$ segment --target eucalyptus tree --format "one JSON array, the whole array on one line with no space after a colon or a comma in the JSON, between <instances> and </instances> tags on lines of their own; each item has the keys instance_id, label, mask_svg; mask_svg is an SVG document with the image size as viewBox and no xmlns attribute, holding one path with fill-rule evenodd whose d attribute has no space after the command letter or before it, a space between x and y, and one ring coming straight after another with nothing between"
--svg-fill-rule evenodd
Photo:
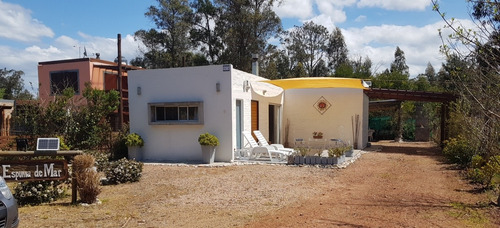
<instances>
[{"instance_id":1,"label":"eucalyptus tree","mask_svg":"<svg viewBox=\"0 0 500 228\"><path fill-rule=\"evenodd\" d=\"M7 70L6 68L2 69L0 67L0 99L31 99L33 94L30 94L28 90L24 89L24 81L22 77L25 73L23 71L13 70L14 69Z\"/></svg>"},{"instance_id":2,"label":"eucalyptus tree","mask_svg":"<svg viewBox=\"0 0 500 228\"><path fill-rule=\"evenodd\" d=\"M326 56L328 36L328 31L324 26L316 24L313 22L309 21L300 26L295 26L294 28L284 40L284 46L290 54L294 67L299 63L303 64L303 66L308 76L314 76L314 70L317 66Z\"/></svg>"},{"instance_id":3,"label":"eucalyptus tree","mask_svg":"<svg viewBox=\"0 0 500 228\"><path fill-rule=\"evenodd\" d=\"M193 12L189 4L188 0L157 0L159 6L150 6L145 14L145 16L151 19L156 24L156 29L151 29L147 31L142 29L135 32L135 38L141 40L147 49L143 50L144 56L142 60L136 62L142 62L147 68L177 67L183 65L183 58L186 52L190 50L191 46L188 34L192 27L193 19Z\"/></svg>"},{"instance_id":4,"label":"eucalyptus tree","mask_svg":"<svg viewBox=\"0 0 500 228\"><path fill-rule=\"evenodd\" d=\"M338 68L342 65L349 65L348 50L343 36L340 28L336 27L329 36L328 42L326 50L328 59L328 66L331 70L336 72Z\"/></svg>"},{"instance_id":5,"label":"eucalyptus tree","mask_svg":"<svg viewBox=\"0 0 500 228\"><path fill-rule=\"evenodd\" d=\"M221 34L221 38L224 46L224 50L220 58L220 62L232 63L237 68L247 72L251 71L251 66L252 54L259 54L263 55L265 50L268 45L267 41L272 37L277 37L282 30L281 20L272 9L275 0L214 0L221 10L221 14L217 24L218 33Z\"/></svg>"},{"instance_id":6,"label":"eucalyptus tree","mask_svg":"<svg viewBox=\"0 0 500 228\"><path fill-rule=\"evenodd\" d=\"M220 19L221 9L216 6L211 0L195 0L190 4L194 11L193 25L190 31L190 38L194 46L199 48L206 56L209 63L216 63L223 50L223 46L220 31L221 30L216 28L216 22Z\"/></svg>"}]
</instances>

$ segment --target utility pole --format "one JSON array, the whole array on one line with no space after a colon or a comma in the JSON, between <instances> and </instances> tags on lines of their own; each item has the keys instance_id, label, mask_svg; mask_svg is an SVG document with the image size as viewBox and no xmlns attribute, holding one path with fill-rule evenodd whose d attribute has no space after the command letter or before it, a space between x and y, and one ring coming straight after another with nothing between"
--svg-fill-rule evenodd
<instances>
[{"instance_id":1,"label":"utility pole","mask_svg":"<svg viewBox=\"0 0 500 228\"><path fill-rule=\"evenodd\" d=\"M119 114L119 126L118 124L119 129L121 129L123 124L123 103L122 74L122 64L121 45L121 34L117 34L117 38L118 60L118 87L120 100L119 105L118 116Z\"/></svg>"}]
</instances>

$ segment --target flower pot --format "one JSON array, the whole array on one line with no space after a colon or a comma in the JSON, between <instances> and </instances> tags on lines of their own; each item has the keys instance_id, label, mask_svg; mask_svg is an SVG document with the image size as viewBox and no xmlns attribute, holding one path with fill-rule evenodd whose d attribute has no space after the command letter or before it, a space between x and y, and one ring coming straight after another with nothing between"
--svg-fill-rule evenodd
<instances>
[{"instance_id":1,"label":"flower pot","mask_svg":"<svg viewBox=\"0 0 500 228\"><path fill-rule=\"evenodd\" d=\"M203 163L208 164L214 163L215 154L216 150L216 147L214 146L207 146L203 145L201 146L202 152L202 159Z\"/></svg>"},{"instance_id":2,"label":"flower pot","mask_svg":"<svg viewBox=\"0 0 500 228\"><path fill-rule=\"evenodd\" d=\"M346 151L345 155L347 156L345 157L353 157L354 151L353 149Z\"/></svg>"},{"instance_id":3,"label":"flower pot","mask_svg":"<svg viewBox=\"0 0 500 228\"><path fill-rule=\"evenodd\" d=\"M140 151L140 147L138 146L129 146L128 149L128 159L134 159L138 161L142 160L142 155Z\"/></svg>"},{"instance_id":4,"label":"flower pot","mask_svg":"<svg viewBox=\"0 0 500 228\"><path fill-rule=\"evenodd\" d=\"M322 136L313 136L314 139L322 139L324 137Z\"/></svg>"}]
</instances>

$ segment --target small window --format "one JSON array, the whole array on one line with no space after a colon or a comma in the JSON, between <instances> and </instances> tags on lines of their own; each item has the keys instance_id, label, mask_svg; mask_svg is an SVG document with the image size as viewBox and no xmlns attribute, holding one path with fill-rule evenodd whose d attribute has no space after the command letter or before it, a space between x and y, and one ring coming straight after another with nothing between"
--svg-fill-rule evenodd
<instances>
[{"instance_id":1,"label":"small window","mask_svg":"<svg viewBox=\"0 0 500 228\"><path fill-rule=\"evenodd\" d=\"M163 103L152 103L148 104L150 113L149 123L154 125L157 124L168 124L172 125L187 124L203 124L203 102L167 102Z\"/></svg>"},{"instance_id":2,"label":"small window","mask_svg":"<svg viewBox=\"0 0 500 228\"><path fill-rule=\"evenodd\" d=\"M67 88L73 88L75 94L79 94L79 85L78 70L71 70L67 71L64 71L50 72L50 78L51 94L53 95L62 94L62 91Z\"/></svg>"}]
</instances>

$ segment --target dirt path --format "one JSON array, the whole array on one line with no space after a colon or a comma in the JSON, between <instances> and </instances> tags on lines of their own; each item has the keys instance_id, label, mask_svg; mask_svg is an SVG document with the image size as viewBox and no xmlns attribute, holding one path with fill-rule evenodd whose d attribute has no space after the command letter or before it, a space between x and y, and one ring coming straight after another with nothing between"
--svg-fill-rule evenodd
<instances>
[{"instance_id":1,"label":"dirt path","mask_svg":"<svg viewBox=\"0 0 500 228\"><path fill-rule=\"evenodd\" d=\"M442 157L436 155L439 150L428 143L386 143L375 143L374 147L383 147L382 152L367 153L357 162L340 173L337 177L337 185L331 186L329 190L316 198L309 199L305 202L282 209L260 220L247 224L247 227L329 227L336 226L359 227L462 227L466 226L493 227L499 227L498 210L493 208L482 210L477 207L477 202L486 202L485 195L471 194L472 188L459 177L457 171L450 169L449 165L443 164ZM487 219L496 217L496 222Z\"/></svg>"},{"instance_id":2,"label":"dirt path","mask_svg":"<svg viewBox=\"0 0 500 228\"><path fill-rule=\"evenodd\" d=\"M383 145L383 151L366 153L357 161L345 169L318 168L313 166L257 165L235 165L219 167L201 167L190 165L145 165L140 182L110 186L104 186L99 198L103 204L86 206L69 204L70 197L45 205L20 208L21 227L246 227L395 227L462 227L466 226L489 227L500 227L499 209L477 205L476 202L488 202L485 194L471 194L472 187L460 178L457 171L442 163L440 156L436 156L438 149L427 143L387 143L373 146Z\"/></svg>"}]
</instances>

